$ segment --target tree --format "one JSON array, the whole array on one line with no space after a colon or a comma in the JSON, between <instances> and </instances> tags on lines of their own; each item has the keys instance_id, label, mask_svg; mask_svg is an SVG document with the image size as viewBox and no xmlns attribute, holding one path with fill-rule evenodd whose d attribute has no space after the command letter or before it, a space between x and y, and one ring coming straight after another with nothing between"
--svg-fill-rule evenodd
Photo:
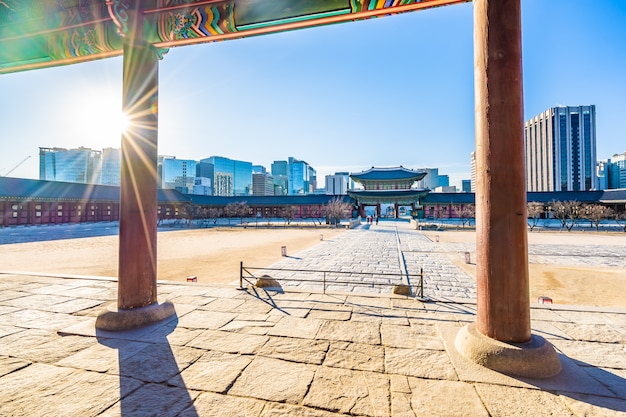
<instances>
[{"instance_id":1,"label":"tree","mask_svg":"<svg viewBox=\"0 0 626 417\"><path fill-rule=\"evenodd\" d=\"M528 222L531 232L537 225L541 215L544 211L544 204L537 202L532 202L527 204L527 215L530 220L529 223Z\"/></svg>"},{"instance_id":2,"label":"tree","mask_svg":"<svg viewBox=\"0 0 626 417\"><path fill-rule=\"evenodd\" d=\"M458 215L462 222L462 227L465 228L465 225L470 223L471 219L475 217L475 204L465 204L463 205L453 205L452 207L455 213Z\"/></svg>"},{"instance_id":3,"label":"tree","mask_svg":"<svg viewBox=\"0 0 626 417\"><path fill-rule=\"evenodd\" d=\"M184 220L187 227L189 227L191 223L197 216L197 207L190 203L187 203L183 205L180 216Z\"/></svg>"},{"instance_id":4,"label":"tree","mask_svg":"<svg viewBox=\"0 0 626 417\"><path fill-rule=\"evenodd\" d=\"M335 197L327 203L326 208L326 214L329 219L331 224L334 224L338 227L342 219L348 218L351 211L353 207L348 203L344 202L341 198Z\"/></svg>"},{"instance_id":5,"label":"tree","mask_svg":"<svg viewBox=\"0 0 626 417\"><path fill-rule=\"evenodd\" d=\"M621 227L622 227L624 232L626 232L626 211L624 212L618 213L614 212L614 216L613 217L616 223Z\"/></svg>"},{"instance_id":6,"label":"tree","mask_svg":"<svg viewBox=\"0 0 626 417\"><path fill-rule=\"evenodd\" d=\"M559 219L561 222L561 227L565 228L569 231L577 224L582 214L582 208L581 203L575 201L557 201L553 200L550 204L550 210L554 217Z\"/></svg>"},{"instance_id":7,"label":"tree","mask_svg":"<svg viewBox=\"0 0 626 417\"><path fill-rule=\"evenodd\" d=\"M223 216L223 209L219 208L211 207L206 212L206 218L212 221L214 225L216 224L219 218Z\"/></svg>"},{"instance_id":8,"label":"tree","mask_svg":"<svg viewBox=\"0 0 626 417\"><path fill-rule=\"evenodd\" d=\"M613 210L610 208L603 205L597 204L588 204L583 207L583 211L585 218L589 220L595 227L597 232L599 230L599 224L601 220L611 218L613 215Z\"/></svg>"},{"instance_id":9,"label":"tree","mask_svg":"<svg viewBox=\"0 0 626 417\"><path fill-rule=\"evenodd\" d=\"M294 208L291 206L283 206L281 210L281 216L283 219L285 223L285 225L289 225L292 220L293 220L294 216Z\"/></svg>"},{"instance_id":10,"label":"tree","mask_svg":"<svg viewBox=\"0 0 626 417\"><path fill-rule=\"evenodd\" d=\"M223 211L224 215L228 220L228 224L230 224L230 218L235 217L239 214L238 213L237 203L229 203L224 207Z\"/></svg>"}]
</instances>

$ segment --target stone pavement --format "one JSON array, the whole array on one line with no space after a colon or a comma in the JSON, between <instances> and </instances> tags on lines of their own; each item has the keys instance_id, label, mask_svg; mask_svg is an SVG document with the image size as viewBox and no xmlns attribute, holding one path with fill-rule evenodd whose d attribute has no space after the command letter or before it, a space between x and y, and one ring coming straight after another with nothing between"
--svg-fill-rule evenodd
<instances>
[{"instance_id":1,"label":"stone pavement","mask_svg":"<svg viewBox=\"0 0 626 417\"><path fill-rule=\"evenodd\" d=\"M143 329L124 332L95 331L95 316L116 299L117 284L113 280L0 274L0 416L246 416L257 417L280 416L326 417L341 415L368 416L626 416L626 311L552 305L532 306L533 332L550 340L561 351L562 373L545 381L510 377L471 364L457 354L452 340L460 327L475 320L475 303L421 302L411 297L307 292L277 292L198 284L159 282L159 295L175 303L178 316Z\"/></svg>"},{"instance_id":2,"label":"stone pavement","mask_svg":"<svg viewBox=\"0 0 626 417\"><path fill-rule=\"evenodd\" d=\"M420 269L424 272L424 297L436 299L476 299L476 288L474 279L452 262L447 255L450 251L470 250L466 248L450 247L442 243L433 242L417 231L408 222L394 221L380 221L378 225L365 224L319 244L294 256L288 256L270 268L315 271L337 271L359 273L350 275L326 273L327 291L391 294L392 290L389 286L346 285L339 284L335 281L349 281L374 282L386 284L418 284ZM303 272L262 270L254 273L255 276L266 274L277 279L283 288L296 288L323 291L321 274L303 274ZM294 278L307 280L304 282L289 282ZM381 274L398 274L390 279Z\"/></svg>"}]
</instances>

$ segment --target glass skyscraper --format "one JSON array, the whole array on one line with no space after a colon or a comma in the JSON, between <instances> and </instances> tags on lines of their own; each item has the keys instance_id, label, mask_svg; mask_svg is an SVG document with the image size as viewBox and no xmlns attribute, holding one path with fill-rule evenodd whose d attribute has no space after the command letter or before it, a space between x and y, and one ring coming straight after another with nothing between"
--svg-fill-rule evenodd
<instances>
[{"instance_id":1,"label":"glass skyscraper","mask_svg":"<svg viewBox=\"0 0 626 417\"><path fill-rule=\"evenodd\" d=\"M80 147L76 149L54 148L48 148L40 147L40 179L44 180L94 184L100 184L101 152L87 148Z\"/></svg>"},{"instance_id":2,"label":"glass skyscraper","mask_svg":"<svg viewBox=\"0 0 626 417\"><path fill-rule=\"evenodd\" d=\"M582 106L553 107L527 121L525 125L526 178L528 191L585 191L594 189L596 185L596 122L595 105Z\"/></svg>"},{"instance_id":3,"label":"glass skyscraper","mask_svg":"<svg viewBox=\"0 0 626 417\"><path fill-rule=\"evenodd\" d=\"M189 194L193 193L195 183L196 171L196 161L190 160L177 159L173 157L163 157L159 171L161 176L161 187L165 189L175 189L185 194Z\"/></svg>"},{"instance_id":4,"label":"glass skyscraper","mask_svg":"<svg viewBox=\"0 0 626 417\"><path fill-rule=\"evenodd\" d=\"M244 161L234 160L228 158L217 156L213 156L203 159L199 162L205 167L213 166L213 172L211 177L213 184L213 195L220 196L244 196L252 194L252 163Z\"/></svg>"}]
</instances>

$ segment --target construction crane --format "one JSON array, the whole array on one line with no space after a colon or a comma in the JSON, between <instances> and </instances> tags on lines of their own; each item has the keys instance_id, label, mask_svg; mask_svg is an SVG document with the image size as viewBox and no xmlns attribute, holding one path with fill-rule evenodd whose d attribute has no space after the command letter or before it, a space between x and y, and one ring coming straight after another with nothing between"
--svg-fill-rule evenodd
<instances>
[{"instance_id":1,"label":"construction crane","mask_svg":"<svg viewBox=\"0 0 626 417\"><path fill-rule=\"evenodd\" d=\"M0 177L5 177L7 176L20 166L27 160L32 156L29 155L8 171L6 174L0 175Z\"/></svg>"}]
</instances>

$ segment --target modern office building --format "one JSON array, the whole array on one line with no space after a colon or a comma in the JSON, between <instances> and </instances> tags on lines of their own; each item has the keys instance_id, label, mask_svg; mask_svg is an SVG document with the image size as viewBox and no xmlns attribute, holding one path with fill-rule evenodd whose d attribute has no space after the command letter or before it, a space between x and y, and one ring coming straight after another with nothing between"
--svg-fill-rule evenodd
<instances>
[{"instance_id":1,"label":"modern office building","mask_svg":"<svg viewBox=\"0 0 626 417\"><path fill-rule=\"evenodd\" d=\"M274 196L274 178L270 175L266 173L255 173L253 172L252 176L253 184L253 188L252 195L257 196Z\"/></svg>"},{"instance_id":2,"label":"modern office building","mask_svg":"<svg viewBox=\"0 0 626 417\"><path fill-rule=\"evenodd\" d=\"M213 195L211 184L211 179L204 177L196 177L194 180L193 195L204 195L209 196Z\"/></svg>"},{"instance_id":3,"label":"modern office building","mask_svg":"<svg viewBox=\"0 0 626 417\"><path fill-rule=\"evenodd\" d=\"M461 182L461 191L467 193L472 192L471 189L471 180L467 179L462 179Z\"/></svg>"},{"instance_id":4,"label":"modern office building","mask_svg":"<svg viewBox=\"0 0 626 417\"><path fill-rule=\"evenodd\" d=\"M474 193L476 192L476 182L477 176L476 161L476 157L475 152L471 152L470 157L470 184L471 192Z\"/></svg>"},{"instance_id":5,"label":"modern office building","mask_svg":"<svg viewBox=\"0 0 626 417\"><path fill-rule=\"evenodd\" d=\"M92 184L100 184L101 160L102 152L82 147L76 149L56 148L51 148L39 147L40 167L39 179L44 180Z\"/></svg>"},{"instance_id":6,"label":"modern office building","mask_svg":"<svg viewBox=\"0 0 626 417\"><path fill-rule=\"evenodd\" d=\"M582 106L553 107L525 122L526 181L528 191L585 191L595 189L596 181L596 114L594 105Z\"/></svg>"},{"instance_id":7,"label":"modern office building","mask_svg":"<svg viewBox=\"0 0 626 417\"><path fill-rule=\"evenodd\" d=\"M426 176L417 182L417 187L422 188L433 190L440 185L439 182L439 173L438 168L421 168L417 170L426 173Z\"/></svg>"},{"instance_id":8,"label":"modern office building","mask_svg":"<svg viewBox=\"0 0 626 417\"><path fill-rule=\"evenodd\" d=\"M252 163L250 162L235 160L219 156L211 156L200 161L201 164L210 164L202 166L208 170L212 164L213 172L208 177L212 179L213 191L213 195L218 196L244 196L252 194Z\"/></svg>"},{"instance_id":9,"label":"modern office building","mask_svg":"<svg viewBox=\"0 0 626 417\"><path fill-rule=\"evenodd\" d=\"M596 173L597 173L598 188L599 190L610 189L619 189L626 188L626 152L619 154L614 154L612 158L604 161L598 161Z\"/></svg>"},{"instance_id":10,"label":"modern office building","mask_svg":"<svg viewBox=\"0 0 626 417\"><path fill-rule=\"evenodd\" d=\"M312 193L315 188L315 170L306 162L289 156L288 161L288 195L299 195Z\"/></svg>"},{"instance_id":11,"label":"modern office building","mask_svg":"<svg viewBox=\"0 0 626 417\"><path fill-rule=\"evenodd\" d=\"M106 148L102 149L101 164L100 185L113 185L120 186L121 162L121 153L119 148Z\"/></svg>"},{"instance_id":12,"label":"modern office building","mask_svg":"<svg viewBox=\"0 0 626 417\"><path fill-rule=\"evenodd\" d=\"M347 172L337 172L333 175L327 175L325 178L325 195L347 195L347 191L354 188L354 181L350 178L350 174Z\"/></svg>"},{"instance_id":13,"label":"modern office building","mask_svg":"<svg viewBox=\"0 0 626 417\"><path fill-rule=\"evenodd\" d=\"M297 159L293 157L289 157L287 161L274 161L271 166L271 172L275 182L275 189L276 195L297 195L310 194L314 192L317 186L316 175L316 170L306 162Z\"/></svg>"},{"instance_id":14,"label":"modern office building","mask_svg":"<svg viewBox=\"0 0 626 417\"><path fill-rule=\"evenodd\" d=\"M449 176L447 175L439 175L438 178L439 187L448 187L449 185Z\"/></svg>"},{"instance_id":15,"label":"modern office building","mask_svg":"<svg viewBox=\"0 0 626 417\"><path fill-rule=\"evenodd\" d=\"M195 186L196 170L196 161L192 160L177 159L174 157L163 157L159 169L161 184L161 188L166 189L175 189L184 194L192 194Z\"/></svg>"}]
</instances>

